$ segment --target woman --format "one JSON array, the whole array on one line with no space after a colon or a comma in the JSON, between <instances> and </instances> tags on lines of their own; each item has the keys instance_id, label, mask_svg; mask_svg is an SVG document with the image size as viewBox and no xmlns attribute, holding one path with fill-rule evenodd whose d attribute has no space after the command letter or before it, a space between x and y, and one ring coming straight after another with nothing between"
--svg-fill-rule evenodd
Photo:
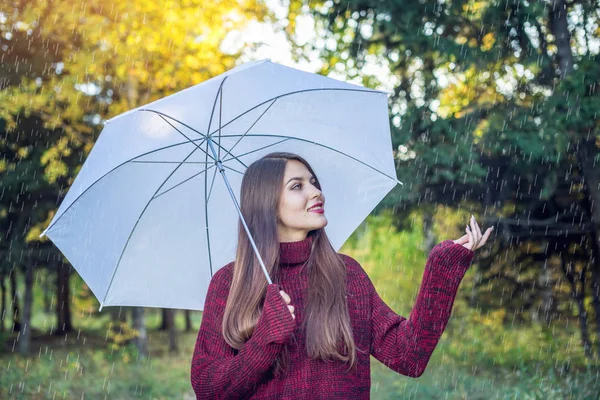
<instances>
[{"instance_id":1,"label":"woman","mask_svg":"<svg viewBox=\"0 0 600 400\"><path fill-rule=\"evenodd\" d=\"M399 374L418 377L423 373L430 357L447 324L458 287L473 258L473 250L484 245L491 232L491 228L483 235L473 218L462 239L444 241L434 247L427 261L423 279L415 306L408 319L397 314L383 302L360 264L349 256L336 253L326 235L325 199L315 173L303 158L289 153L272 153L251 164L243 176L241 188L241 210L274 284L268 284L240 221L236 259L216 272L210 283L192 362L191 383L198 399L350 399L368 399L370 394L370 354Z\"/></svg>"}]
</instances>

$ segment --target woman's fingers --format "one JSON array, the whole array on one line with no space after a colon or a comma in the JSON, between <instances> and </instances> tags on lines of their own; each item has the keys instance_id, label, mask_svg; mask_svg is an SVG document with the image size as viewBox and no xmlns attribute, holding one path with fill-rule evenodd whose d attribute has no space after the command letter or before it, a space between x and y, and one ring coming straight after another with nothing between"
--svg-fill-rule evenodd
<instances>
[{"instance_id":1,"label":"woman's fingers","mask_svg":"<svg viewBox=\"0 0 600 400\"><path fill-rule=\"evenodd\" d=\"M478 225L477 224L473 215L471 215L470 223L471 227L471 231L473 235L474 243L475 244L474 248L475 250L478 246L482 235Z\"/></svg>"},{"instance_id":2,"label":"woman's fingers","mask_svg":"<svg viewBox=\"0 0 600 400\"><path fill-rule=\"evenodd\" d=\"M294 306L290 305L291 301L291 298L282 290L281 289L280 293L286 303L289 310L293 318L295 319L294 308L295 310Z\"/></svg>"},{"instance_id":3,"label":"woman's fingers","mask_svg":"<svg viewBox=\"0 0 600 400\"><path fill-rule=\"evenodd\" d=\"M453 241L456 244L463 244L468 243L469 238L468 235L464 235L458 239Z\"/></svg>"},{"instance_id":4,"label":"woman's fingers","mask_svg":"<svg viewBox=\"0 0 600 400\"><path fill-rule=\"evenodd\" d=\"M287 293L282 290L281 289L280 293L286 303L286 304L290 304L291 300L291 299Z\"/></svg>"},{"instance_id":5,"label":"woman's fingers","mask_svg":"<svg viewBox=\"0 0 600 400\"><path fill-rule=\"evenodd\" d=\"M475 250L475 246L477 246L477 232L475 228L475 223L474 225L473 217L471 217L470 219L469 217L469 222L467 225L469 228L469 232L471 232L471 237L473 240L473 246L471 246L471 250Z\"/></svg>"},{"instance_id":6,"label":"woman's fingers","mask_svg":"<svg viewBox=\"0 0 600 400\"><path fill-rule=\"evenodd\" d=\"M488 228L482 238L481 243L480 241L482 247L487 241L487 240L493 231L493 227L489 227L491 228Z\"/></svg>"},{"instance_id":7,"label":"woman's fingers","mask_svg":"<svg viewBox=\"0 0 600 400\"><path fill-rule=\"evenodd\" d=\"M478 224L473 215L472 215L469 222L465 227L466 234L454 241L454 243L463 245L465 247L473 251L483 246L487 241L493 231L493 227L488 228L483 235Z\"/></svg>"},{"instance_id":8,"label":"woman's fingers","mask_svg":"<svg viewBox=\"0 0 600 400\"><path fill-rule=\"evenodd\" d=\"M468 225L467 224L466 229L465 229L469 238L468 243L467 242L468 247L467 248L471 250L474 250L474 242L473 235Z\"/></svg>"},{"instance_id":9,"label":"woman's fingers","mask_svg":"<svg viewBox=\"0 0 600 400\"><path fill-rule=\"evenodd\" d=\"M493 226L487 229L483 235L478 224L473 216L471 216L470 224L472 225L470 229L467 225L467 230L468 234L470 234L473 239L474 246L472 248L473 251L483 246L487 241L487 240L493 231Z\"/></svg>"},{"instance_id":10,"label":"woman's fingers","mask_svg":"<svg viewBox=\"0 0 600 400\"><path fill-rule=\"evenodd\" d=\"M483 234L476 220L474 218L475 223L477 227L477 229L479 233L479 242L480 246L479 247L483 246L483 241L482 243L483 238Z\"/></svg>"},{"instance_id":11,"label":"woman's fingers","mask_svg":"<svg viewBox=\"0 0 600 400\"><path fill-rule=\"evenodd\" d=\"M482 237L482 233L480 227L475 219L475 218L473 215L471 216L474 223L477 229L477 230Z\"/></svg>"}]
</instances>

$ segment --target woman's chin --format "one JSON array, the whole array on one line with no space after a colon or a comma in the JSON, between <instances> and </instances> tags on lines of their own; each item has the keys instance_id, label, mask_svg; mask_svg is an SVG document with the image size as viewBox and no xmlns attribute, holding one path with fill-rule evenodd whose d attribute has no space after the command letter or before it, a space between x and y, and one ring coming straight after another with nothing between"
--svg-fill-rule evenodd
<instances>
[{"instance_id":1,"label":"woman's chin","mask_svg":"<svg viewBox=\"0 0 600 400\"><path fill-rule=\"evenodd\" d=\"M315 230L323 228L328 224L328 220L323 214L319 214L321 215L318 215L318 219L316 218L312 220L309 228L307 229L311 230Z\"/></svg>"},{"instance_id":2,"label":"woman's chin","mask_svg":"<svg viewBox=\"0 0 600 400\"><path fill-rule=\"evenodd\" d=\"M327 219L323 216L323 221L322 223L317 225L315 228L316 229L320 229L325 227L328 223Z\"/></svg>"}]
</instances>

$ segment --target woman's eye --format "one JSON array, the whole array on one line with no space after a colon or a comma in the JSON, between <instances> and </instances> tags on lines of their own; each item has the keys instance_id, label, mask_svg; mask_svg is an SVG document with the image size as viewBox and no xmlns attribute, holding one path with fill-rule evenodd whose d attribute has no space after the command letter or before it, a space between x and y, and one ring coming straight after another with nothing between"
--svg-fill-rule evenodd
<instances>
[{"instance_id":1,"label":"woman's eye","mask_svg":"<svg viewBox=\"0 0 600 400\"><path fill-rule=\"evenodd\" d=\"M295 185L291 188L294 189L301 186L301 184L296 184L298 185Z\"/></svg>"}]
</instances>

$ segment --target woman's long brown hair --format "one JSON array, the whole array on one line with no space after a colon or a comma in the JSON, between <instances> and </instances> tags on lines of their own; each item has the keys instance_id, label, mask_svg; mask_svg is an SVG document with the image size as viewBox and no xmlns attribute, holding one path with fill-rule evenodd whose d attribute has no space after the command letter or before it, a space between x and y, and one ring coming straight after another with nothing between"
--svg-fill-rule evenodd
<instances>
[{"instance_id":1,"label":"woman's long brown hair","mask_svg":"<svg viewBox=\"0 0 600 400\"><path fill-rule=\"evenodd\" d=\"M356 351L346 299L346 268L343 261L333 248L323 228L308 232L313 237L311 253L306 267L309 280L304 322L301 328L306 331L306 352L311 359L331 360L336 359L350 364L348 370L356 368ZM250 165L244 174L241 186L240 208L273 283L279 283L280 272L279 267L280 247L277 229L277 214L286 165L289 160L296 160L304 164L316 180L316 187L321 188L318 178L306 160L299 156L291 153L278 152L268 154ZM224 313L223 330L224 339L232 348L240 350L252 334L261 314L268 284L240 219L238 225L238 242L231 286ZM286 345L275 362L275 373L280 374L287 368L289 355Z\"/></svg>"}]
</instances>

